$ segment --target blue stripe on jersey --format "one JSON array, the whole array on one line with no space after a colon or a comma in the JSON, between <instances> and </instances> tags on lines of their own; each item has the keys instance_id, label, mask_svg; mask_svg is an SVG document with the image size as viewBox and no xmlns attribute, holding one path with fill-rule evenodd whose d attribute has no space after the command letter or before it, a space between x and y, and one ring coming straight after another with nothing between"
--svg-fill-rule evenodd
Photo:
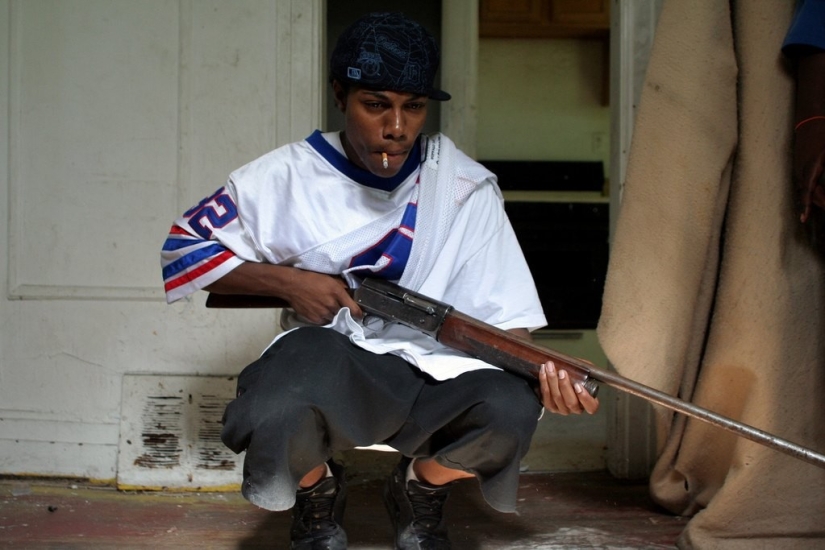
<instances>
[{"instance_id":1,"label":"blue stripe on jersey","mask_svg":"<svg viewBox=\"0 0 825 550\"><path fill-rule=\"evenodd\" d=\"M373 266L383 259L388 262L386 266L379 270L364 269L355 271L356 273L360 271L389 280L399 280L403 273L409 260L412 244L412 238L398 229L392 229L381 241L352 259L350 266L368 265ZM417 204L409 203L402 218L401 227L408 229L410 233L414 233L417 210Z\"/></svg>"},{"instance_id":2,"label":"blue stripe on jersey","mask_svg":"<svg viewBox=\"0 0 825 550\"><path fill-rule=\"evenodd\" d=\"M305 140L341 173L360 184L368 187L389 192L395 189L409 177L421 163L421 149L420 138L416 140L413 148L401 169L396 175L388 178L383 178L357 166L332 146L323 136L321 130L317 130Z\"/></svg>"},{"instance_id":3,"label":"blue stripe on jersey","mask_svg":"<svg viewBox=\"0 0 825 550\"><path fill-rule=\"evenodd\" d=\"M163 245L162 250L165 251L172 251L191 246L199 242L203 242L203 240L170 235L167 239Z\"/></svg>"},{"instance_id":4,"label":"blue stripe on jersey","mask_svg":"<svg viewBox=\"0 0 825 550\"><path fill-rule=\"evenodd\" d=\"M164 281L177 275L194 265L199 263L208 258L219 255L227 250L227 248L217 243L215 243L195 250L189 253L164 267L162 271Z\"/></svg>"}]
</instances>

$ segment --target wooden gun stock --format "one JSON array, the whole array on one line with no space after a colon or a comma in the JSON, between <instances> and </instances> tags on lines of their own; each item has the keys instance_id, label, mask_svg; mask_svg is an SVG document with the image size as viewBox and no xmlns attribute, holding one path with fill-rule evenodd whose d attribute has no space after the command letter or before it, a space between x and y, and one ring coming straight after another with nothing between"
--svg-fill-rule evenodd
<instances>
[{"instance_id":1,"label":"wooden gun stock","mask_svg":"<svg viewBox=\"0 0 825 550\"><path fill-rule=\"evenodd\" d=\"M451 348L455 349L532 381L538 380L540 366L549 361L553 361L557 369L565 370L573 383L579 383L593 396L597 395L599 386L591 376L592 364L585 361L527 341L509 332L479 321L467 315L453 310L445 317L438 334L438 341Z\"/></svg>"},{"instance_id":2,"label":"wooden gun stock","mask_svg":"<svg viewBox=\"0 0 825 550\"><path fill-rule=\"evenodd\" d=\"M508 332L456 311L450 306L386 281L378 279L365 279L352 296L366 313L413 328L431 336L443 344L517 375L533 380L537 379L540 366L551 359L558 369L567 371L572 381L581 383L591 395L596 395L599 382L666 408L727 430L737 435L774 449L817 466L825 468L825 455L682 400L609 371L598 368L587 362L526 341ZM287 307L286 303L275 298L238 295L209 295L206 307Z\"/></svg>"}]
</instances>

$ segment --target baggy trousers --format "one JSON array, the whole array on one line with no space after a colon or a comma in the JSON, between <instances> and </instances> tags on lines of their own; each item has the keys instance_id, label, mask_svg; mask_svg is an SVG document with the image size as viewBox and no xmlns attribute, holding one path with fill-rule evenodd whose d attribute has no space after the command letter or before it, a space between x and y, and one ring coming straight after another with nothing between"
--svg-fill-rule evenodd
<instances>
[{"instance_id":1,"label":"baggy trousers","mask_svg":"<svg viewBox=\"0 0 825 550\"><path fill-rule=\"evenodd\" d=\"M472 472L479 481L483 497L496 511L515 512L520 461L527 452L542 408L538 398L527 381L499 370L485 369L465 373L454 379L438 382L395 355L378 355L355 346L344 336L328 328L308 327L296 329L275 342L259 359L245 368L239 376L237 397L225 409L222 441L237 454L245 450L242 493L252 503L267 510L285 510L293 507L299 480L313 468L329 460L334 452L382 442L410 457L434 457L440 465Z\"/></svg>"}]
</instances>

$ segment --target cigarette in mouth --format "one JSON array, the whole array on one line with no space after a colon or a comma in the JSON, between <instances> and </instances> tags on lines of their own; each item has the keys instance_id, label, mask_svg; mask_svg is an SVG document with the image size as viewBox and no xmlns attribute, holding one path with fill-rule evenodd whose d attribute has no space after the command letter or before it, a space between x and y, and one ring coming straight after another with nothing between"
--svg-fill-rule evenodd
<instances>
[{"instance_id":1,"label":"cigarette in mouth","mask_svg":"<svg viewBox=\"0 0 825 550\"><path fill-rule=\"evenodd\" d=\"M382 154L382 158L383 168L386 169L388 168L388 157L386 152L383 152Z\"/></svg>"}]
</instances>

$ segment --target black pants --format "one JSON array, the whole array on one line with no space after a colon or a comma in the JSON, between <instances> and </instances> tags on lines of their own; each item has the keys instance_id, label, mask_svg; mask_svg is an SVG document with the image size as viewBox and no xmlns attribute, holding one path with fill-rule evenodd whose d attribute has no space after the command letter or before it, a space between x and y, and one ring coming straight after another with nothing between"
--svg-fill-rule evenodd
<instances>
[{"instance_id":1,"label":"black pants","mask_svg":"<svg viewBox=\"0 0 825 550\"><path fill-rule=\"evenodd\" d=\"M507 513L515 510L520 461L527 452L541 410L540 402L526 381L493 368L469 372L450 380L438 382L397 356L373 354L352 344L346 337L328 328L299 328L276 341L259 359L245 368L238 378L238 396L226 407L222 440L235 453L245 452L242 494L254 504L269 510L284 510L293 507L299 480L314 467L329 459L334 452L383 442L410 457L433 457L442 465L471 472L479 479L483 496L493 508Z\"/></svg>"}]
</instances>

